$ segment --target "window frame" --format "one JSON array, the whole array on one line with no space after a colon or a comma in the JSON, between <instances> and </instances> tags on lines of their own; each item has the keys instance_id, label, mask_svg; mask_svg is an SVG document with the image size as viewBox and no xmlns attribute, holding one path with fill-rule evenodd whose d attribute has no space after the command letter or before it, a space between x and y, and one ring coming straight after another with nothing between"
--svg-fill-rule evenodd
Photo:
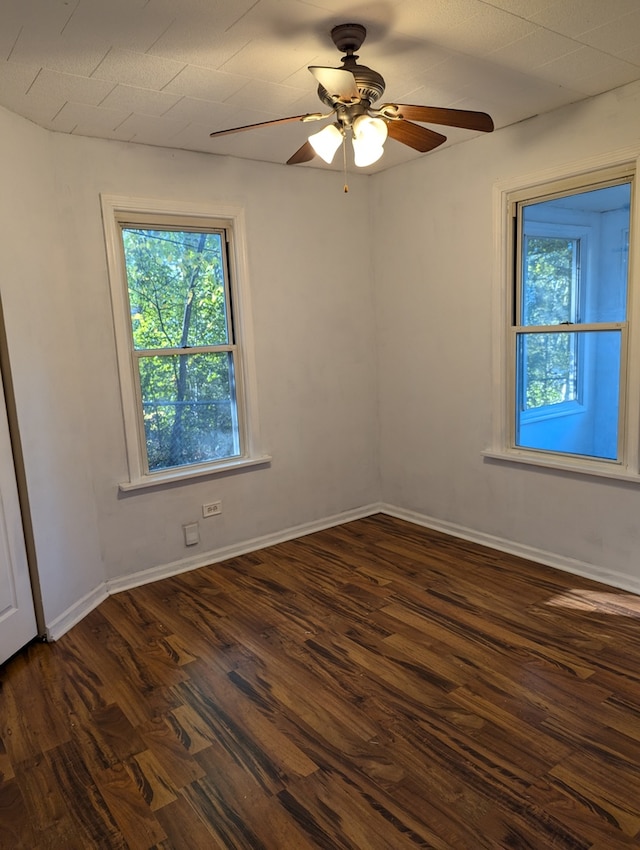
<instances>
[{"instance_id":1,"label":"window frame","mask_svg":"<svg viewBox=\"0 0 640 850\"><path fill-rule=\"evenodd\" d=\"M248 278L244 214L242 207L223 204L209 205L107 195L100 195L114 327L128 471L128 480L118 483L122 491L141 489L270 463L271 458L261 450L257 409L257 389ZM224 230L227 244L228 284L231 303L227 305L233 323L236 402L240 451L237 456L202 463L149 471L146 462L146 446L137 363L140 353L134 347L131 325L128 285L121 231L127 224L141 229L154 228Z\"/></svg>"},{"instance_id":2,"label":"window frame","mask_svg":"<svg viewBox=\"0 0 640 850\"><path fill-rule=\"evenodd\" d=\"M491 445L481 453L487 459L567 471L598 477L613 478L640 484L640 293L636 284L640 250L640 218L638 214L639 194L636 182L639 171L640 148L632 147L565 166L560 166L536 173L495 183L493 188L494 266L492 347L492 416ZM628 325L628 333L623 332L621 355L622 362L619 413L619 457L614 461L515 446L515 413L512 402L515 397L515 365L512 339L516 314L514 278L517 267L516 244L516 220L513 216L513 202L526 200L538 202L571 192L582 192L630 179L632 183L629 242L639 246L639 251L629 253L627 304L627 321L610 323L613 330ZM589 331L591 326L583 323L579 331Z\"/></svg>"}]
</instances>

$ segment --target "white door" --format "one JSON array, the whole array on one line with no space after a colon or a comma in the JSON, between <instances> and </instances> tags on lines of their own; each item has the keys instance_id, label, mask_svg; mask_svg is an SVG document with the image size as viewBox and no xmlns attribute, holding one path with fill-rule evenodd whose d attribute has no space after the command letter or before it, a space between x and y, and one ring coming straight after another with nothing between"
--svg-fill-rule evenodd
<instances>
[{"instance_id":1,"label":"white door","mask_svg":"<svg viewBox=\"0 0 640 850\"><path fill-rule=\"evenodd\" d=\"M20 507L2 383L0 379L0 663L2 663L37 635L37 628L22 525Z\"/></svg>"}]
</instances>

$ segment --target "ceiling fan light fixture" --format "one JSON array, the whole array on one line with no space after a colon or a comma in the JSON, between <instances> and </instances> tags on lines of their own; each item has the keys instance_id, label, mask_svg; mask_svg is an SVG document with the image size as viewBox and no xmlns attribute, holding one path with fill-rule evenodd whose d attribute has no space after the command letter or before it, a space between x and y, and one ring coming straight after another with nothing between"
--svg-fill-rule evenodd
<instances>
[{"instance_id":1,"label":"ceiling fan light fixture","mask_svg":"<svg viewBox=\"0 0 640 850\"><path fill-rule=\"evenodd\" d=\"M388 134L387 123L383 119L366 115L358 115L353 122L353 132L354 138L364 141L368 144L382 146L386 140Z\"/></svg>"},{"instance_id":2,"label":"ceiling fan light fixture","mask_svg":"<svg viewBox=\"0 0 640 850\"><path fill-rule=\"evenodd\" d=\"M354 152L354 162L357 167L365 167L376 162L382 157L384 150L383 145L375 145L364 142L354 137L352 141Z\"/></svg>"},{"instance_id":3,"label":"ceiling fan light fixture","mask_svg":"<svg viewBox=\"0 0 640 850\"><path fill-rule=\"evenodd\" d=\"M308 140L317 155L323 159L323 160L330 165L338 148L342 143L343 139L343 131L335 124L330 124L317 133L311 135Z\"/></svg>"},{"instance_id":4,"label":"ceiling fan light fixture","mask_svg":"<svg viewBox=\"0 0 640 850\"><path fill-rule=\"evenodd\" d=\"M354 162L357 167L365 167L374 163L380 159L384 152L383 146L388 134L386 122L380 118L374 118L367 115L360 115L354 120L352 130L353 134Z\"/></svg>"}]
</instances>

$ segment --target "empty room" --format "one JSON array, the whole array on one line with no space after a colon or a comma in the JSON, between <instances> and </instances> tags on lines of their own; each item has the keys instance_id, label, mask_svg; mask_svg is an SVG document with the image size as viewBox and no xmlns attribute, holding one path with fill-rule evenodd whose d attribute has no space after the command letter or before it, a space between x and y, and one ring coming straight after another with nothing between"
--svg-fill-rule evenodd
<instances>
[{"instance_id":1,"label":"empty room","mask_svg":"<svg viewBox=\"0 0 640 850\"><path fill-rule=\"evenodd\" d=\"M315 850L479 850L614 850L640 847L640 213L635 182L640 153L640 10L635 0L384 0L368 4L315 0L4 0L0 5L0 246L0 375L0 848L10 850Z\"/></svg>"}]
</instances>

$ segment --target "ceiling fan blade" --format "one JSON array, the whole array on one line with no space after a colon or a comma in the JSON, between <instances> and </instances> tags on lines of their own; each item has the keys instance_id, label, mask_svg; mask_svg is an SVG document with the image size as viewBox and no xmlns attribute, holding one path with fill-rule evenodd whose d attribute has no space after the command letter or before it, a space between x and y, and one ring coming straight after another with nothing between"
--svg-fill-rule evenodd
<instances>
[{"instance_id":1,"label":"ceiling fan blade","mask_svg":"<svg viewBox=\"0 0 640 850\"><path fill-rule=\"evenodd\" d=\"M379 108L383 113L387 107L393 107L394 113L408 120L439 124L455 127L486 132L491 132L494 128L493 120L487 113L474 111L426 106L420 106L404 104L386 104Z\"/></svg>"},{"instance_id":2,"label":"ceiling fan blade","mask_svg":"<svg viewBox=\"0 0 640 850\"><path fill-rule=\"evenodd\" d=\"M321 113L311 113L302 115L294 116L262 122L210 133L210 137L219 137L243 131L266 127L298 121L304 122L309 121L319 120L328 116Z\"/></svg>"},{"instance_id":3,"label":"ceiling fan blade","mask_svg":"<svg viewBox=\"0 0 640 850\"><path fill-rule=\"evenodd\" d=\"M337 97L342 101L348 102L356 100L360 100L360 96L353 73L345 69L317 66L309 66L308 70L311 72L321 86L331 95Z\"/></svg>"},{"instance_id":4,"label":"ceiling fan blade","mask_svg":"<svg viewBox=\"0 0 640 850\"><path fill-rule=\"evenodd\" d=\"M428 152L446 141L446 136L431 130L412 123L405 120L400 119L387 121L388 133L390 137L421 152Z\"/></svg>"},{"instance_id":5,"label":"ceiling fan blade","mask_svg":"<svg viewBox=\"0 0 640 850\"><path fill-rule=\"evenodd\" d=\"M288 159L286 164L292 165L310 161L315 157L315 151L308 140Z\"/></svg>"}]
</instances>

